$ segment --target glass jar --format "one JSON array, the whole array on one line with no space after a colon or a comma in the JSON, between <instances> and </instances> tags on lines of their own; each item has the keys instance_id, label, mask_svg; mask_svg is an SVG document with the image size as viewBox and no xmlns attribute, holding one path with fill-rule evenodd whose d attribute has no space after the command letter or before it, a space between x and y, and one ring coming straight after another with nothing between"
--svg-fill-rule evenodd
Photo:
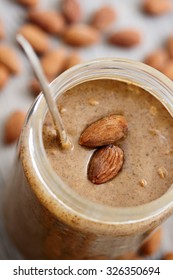
<instances>
[{"instance_id":1,"label":"glass jar","mask_svg":"<svg viewBox=\"0 0 173 280\"><path fill-rule=\"evenodd\" d=\"M9 232L16 245L26 258L33 259L113 259L120 255L127 252L136 250L145 238L151 232L173 213L173 190L171 186L167 192L159 198L149 203L143 205L131 207L110 207L96 204L81 197L63 182L63 178L59 178L53 169L49 162L44 148L42 136L42 128L45 116L48 110L44 97L41 94L36 100L29 112L21 135L18 147L18 156L9 190L5 215L6 224ZM167 109L172 116L173 114L173 83L161 73L148 66L141 63L129 60L117 59L100 59L81 64L66 71L51 83L51 87L54 99L76 85L86 81L98 79L114 79L133 83L146 90L156 97Z\"/></svg>"}]
</instances>

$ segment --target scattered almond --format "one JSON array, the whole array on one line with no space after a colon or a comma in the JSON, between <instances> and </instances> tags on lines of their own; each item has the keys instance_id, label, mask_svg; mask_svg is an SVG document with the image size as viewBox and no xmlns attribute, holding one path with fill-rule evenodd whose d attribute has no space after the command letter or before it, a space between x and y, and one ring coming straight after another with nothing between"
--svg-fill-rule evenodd
<instances>
[{"instance_id":1,"label":"scattered almond","mask_svg":"<svg viewBox=\"0 0 173 280\"><path fill-rule=\"evenodd\" d=\"M17 0L18 3L23 5L27 7L33 7L37 5L39 1L40 0Z\"/></svg>"},{"instance_id":2,"label":"scattered almond","mask_svg":"<svg viewBox=\"0 0 173 280\"><path fill-rule=\"evenodd\" d=\"M4 142L8 144L9 144L17 140L20 135L21 131L25 118L25 113L21 111L17 111L13 113L8 117L8 118L5 124L4 133Z\"/></svg>"},{"instance_id":3,"label":"scattered almond","mask_svg":"<svg viewBox=\"0 0 173 280\"><path fill-rule=\"evenodd\" d=\"M167 252L165 255L164 253L163 260L173 260L173 252Z\"/></svg>"},{"instance_id":4,"label":"scattered almond","mask_svg":"<svg viewBox=\"0 0 173 280\"><path fill-rule=\"evenodd\" d=\"M47 35L41 28L36 25L32 24L26 24L22 26L18 32L19 33L23 35L29 42L32 46L35 51L40 54L41 54L49 50L49 39Z\"/></svg>"},{"instance_id":5,"label":"scattered almond","mask_svg":"<svg viewBox=\"0 0 173 280\"><path fill-rule=\"evenodd\" d=\"M150 54L145 58L144 63L145 63L154 68L161 71L163 67L169 58L169 55L167 51L163 49L159 49L155 51Z\"/></svg>"},{"instance_id":6,"label":"scattered almond","mask_svg":"<svg viewBox=\"0 0 173 280\"><path fill-rule=\"evenodd\" d=\"M82 24L76 24L71 26L65 31L64 36L64 41L68 44L79 47L82 47L92 45L98 42L100 38L99 32L94 28L88 25Z\"/></svg>"},{"instance_id":7,"label":"scattered almond","mask_svg":"<svg viewBox=\"0 0 173 280\"><path fill-rule=\"evenodd\" d=\"M91 97L88 101L89 105L93 106L97 106L99 103L100 102L92 98Z\"/></svg>"},{"instance_id":8,"label":"scattered almond","mask_svg":"<svg viewBox=\"0 0 173 280\"><path fill-rule=\"evenodd\" d=\"M172 80L173 80L173 59L171 60L169 60L164 66L162 70L162 73L166 75L166 76Z\"/></svg>"},{"instance_id":9,"label":"scattered almond","mask_svg":"<svg viewBox=\"0 0 173 280\"><path fill-rule=\"evenodd\" d=\"M118 173L122 167L124 158L123 153L123 151L118 147L113 145L109 145L104 147L100 148L96 151L94 153L90 160L88 170L88 178L92 183L97 184L101 184L106 182L115 177Z\"/></svg>"},{"instance_id":10,"label":"scattered almond","mask_svg":"<svg viewBox=\"0 0 173 280\"><path fill-rule=\"evenodd\" d=\"M108 40L112 45L115 45L123 47L127 47L127 48L136 46L137 45L141 42L141 35L139 31L134 29L125 29L111 34Z\"/></svg>"},{"instance_id":11,"label":"scattered almond","mask_svg":"<svg viewBox=\"0 0 173 280\"><path fill-rule=\"evenodd\" d=\"M78 0L63 0L62 3L62 8L63 14L68 22L71 23L75 23L80 21L82 17L82 12L80 4Z\"/></svg>"},{"instance_id":12,"label":"scattered almond","mask_svg":"<svg viewBox=\"0 0 173 280\"><path fill-rule=\"evenodd\" d=\"M91 25L100 30L104 30L110 26L114 21L116 18L116 13L114 8L107 6L103 6L105 7L102 7L94 13L94 14L91 21Z\"/></svg>"},{"instance_id":13,"label":"scattered almond","mask_svg":"<svg viewBox=\"0 0 173 280\"><path fill-rule=\"evenodd\" d=\"M173 59L173 35L169 37L167 43L167 48L171 58Z\"/></svg>"},{"instance_id":14,"label":"scattered almond","mask_svg":"<svg viewBox=\"0 0 173 280\"><path fill-rule=\"evenodd\" d=\"M156 231L150 236L148 238L143 244L140 248L140 250L139 250L142 255L145 255L150 256L157 252L159 249L161 245L162 231L163 230L159 229Z\"/></svg>"},{"instance_id":15,"label":"scattered almond","mask_svg":"<svg viewBox=\"0 0 173 280\"><path fill-rule=\"evenodd\" d=\"M0 64L0 90L5 86L9 78L9 72L7 68L2 64Z\"/></svg>"},{"instance_id":16,"label":"scattered almond","mask_svg":"<svg viewBox=\"0 0 173 280\"><path fill-rule=\"evenodd\" d=\"M7 45L0 45L0 63L4 65L11 73L16 74L21 72L21 65L20 61L18 57L13 49Z\"/></svg>"},{"instance_id":17,"label":"scattered almond","mask_svg":"<svg viewBox=\"0 0 173 280\"><path fill-rule=\"evenodd\" d=\"M34 10L29 12L28 17L29 20L38 25L42 28L47 32L53 34L62 34L65 28L65 22L63 17L61 14L54 11L49 11L51 10L45 11L38 11Z\"/></svg>"},{"instance_id":18,"label":"scattered almond","mask_svg":"<svg viewBox=\"0 0 173 280\"><path fill-rule=\"evenodd\" d=\"M52 80L65 69L66 59L66 50L63 48L57 48L59 49L55 49L51 50L44 55L41 59L41 64L46 75L49 79L50 80Z\"/></svg>"},{"instance_id":19,"label":"scattered almond","mask_svg":"<svg viewBox=\"0 0 173 280\"><path fill-rule=\"evenodd\" d=\"M78 64L82 62L82 60L78 52L72 52L68 57L66 65L66 69L70 69L69 68Z\"/></svg>"},{"instance_id":20,"label":"scattered almond","mask_svg":"<svg viewBox=\"0 0 173 280\"><path fill-rule=\"evenodd\" d=\"M140 186L142 187L146 187L147 185L147 181L145 179L141 179L139 182Z\"/></svg>"},{"instance_id":21,"label":"scattered almond","mask_svg":"<svg viewBox=\"0 0 173 280\"><path fill-rule=\"evenodd\" d=\"M157 172L159 176L163 179L168 175L168 171L163 167L159 167L161 168L158 168Z\"/></svg>"},{"instance_id":22,"label":"scattered almond","mask_svg":"<svg viewBox=\"0 0 173 280\"><path fill-rule=\"evenodd\" d=\"M5 36L5 32L3 23L1 19L0 20L0 39L3 39Z\"/></svg>"},{"instance_id":23,"label":"scattered almond","mask_svg":"<svg viewBox=\"0 0 173 280\"><path fill-rule=\"evenodd\" d=\"M172 4L170 0L144 0L143 5L143 11L148 14L151 15L159 16L171 11L172 9Z\"/></svg>"},{"instance_id":24,"label":"scattered almond","mask_svg":"<svg viewBox=\"0 0 173 280\"><path fill-rule=\"evenodd\" d=\"M80 145L90 147L97 147L105 145L112 144L116 141L124 137L127 131L127 122L124 116L118 115L111 115L106 117L105 117L93 123L84 130L80 137L79 142Z\"/></svg>"}]
</instances>

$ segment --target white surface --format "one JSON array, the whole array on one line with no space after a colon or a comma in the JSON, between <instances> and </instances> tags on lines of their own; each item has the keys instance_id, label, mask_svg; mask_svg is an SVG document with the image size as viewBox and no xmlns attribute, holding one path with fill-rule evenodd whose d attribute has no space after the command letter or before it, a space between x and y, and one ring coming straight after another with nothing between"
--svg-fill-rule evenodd
<instances>
[{"instance_id":1,"label":"white surface","mask_svg":"<svg viewBox=\"0 0 173 280\"><path fill-rule=\"evenodd\" d=\"M142 0L125 0L121 1L117 0L80 0L82 6L85 14L84 20L87 21L95 9L102 5L112 5L117 11L117 19L110 29L111 30L116 30L128 27L134 27L139 29L143 35L143 40L141 45L129 50L123 49L106 44L106 33L103 37L102 42L92 47L80 49L81 56L86 60L101 57L124 57L142 61L146 54L164 44L167 38L172 31L173 23L173 13L159 17L148 17L140 11ZM15 3L15 0L0 0L0 18L2 18L4 22L6 31L6 39L2 41L8 43L14 47L23 63L23 71L21 75L12 77L9 83L0 94L0 196L5 184L7 178L8 178L15 153L15 145L5 146L3 143L3 125L9 113L17 109L26 110L32 105L33 98L29 91L28 86L30 80L33 75L29 64L26 58L18 46L15 40L15 35L19 27L25 20L27 14L26 9ZM170 218L163 228L165 232L162 247L160 252L156 257L164 251L173 250L173 218ZM7 259L15 256L10 253L10 249L3 241L5 237L1 229L0 230L0 259ZM58 9L59 0L40 0L40 6L43 8L51 8ZM59 39L52 38L52 45L57 46L63 44Z\"/></svg>"}]
</instances>

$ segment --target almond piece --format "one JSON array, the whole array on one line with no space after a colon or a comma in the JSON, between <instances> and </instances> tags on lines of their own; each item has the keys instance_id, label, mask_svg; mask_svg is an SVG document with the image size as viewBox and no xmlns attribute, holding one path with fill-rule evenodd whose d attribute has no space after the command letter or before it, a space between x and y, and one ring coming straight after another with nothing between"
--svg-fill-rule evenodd
<instances>
[{"instance_id":1,"label":"almond piece","mask_svg":"<svg viewBox=\"0 0 173 280\"><path fill-rule=\"evenodd\" d=\"M172 9L173 6L170 0L146 0L143 2L143 6L142 8L144 12L150 15L154 15L157 16L162 15L173 10Z\"/></svg>"},{"instance_id":2,"label":"almond piece","mask_svg":"<svg viewBox=\"0 0 173 280\"><path fill-rule=\"evenodd\" d=\"M96 29L88 25L82 24L78 24L70 26L65 32L64 35L64 41L68 44L79 47L82 47L92 45L98 42L100 38L99 33Z\"/></svg>"},{"instance_id":3,"label":"almond piece","mask_svg":"<svg viewBox=\"0 0 173 280\"><path fill-rule=\"evenodd\" d=\"M21 72L21 64L19 59L15 52L12 48L7 45L1 45L0 48L0 63L4 65L11 73L16 74Z\"/></svg>"},{"instance_id":4,"label":"almond piece","mask_svg":"<svg viewBox=\"0 0 173 280\"><path fill-rule=\"evenodd\" d=\"M51 50L44 55L41 59L41 64L45 73L49 80L52 80L59 74L63 71L64 71L66 62L66 50L63 48L58 48L60 49L55 49Z\"/></svg>"},{"instance_id":5,"label":"almond piece","mask_svg":"<svg viewBox=\"0 0 173 280\"><path fill-rule=\"evenodd\" d=\"M88 178L92 183L97 184L101 184L106 182L110 180L116 176L122 167L124 158L123 151L118 147L113 145L109 145L104 147L103 147L96 150L90 160L88 168Z\"/></svg>"},{"instance_id":6,"label":"almond piece","mask_svg":"<svg viewBox=\"0 0 173 280\"><path fill-rule=\"evenodd\" d=\"M21 27L18 33L22 34L29 42L32 46L35 51L40 54L41 54L49 50L49 40L47 35L41 28L36 25L32 24L26 24Z\"/></svg>"},{"instance_id":7,"label":"almond piece","mask_svg":"<svg viewBox=\"0 0 173 280\"><path fill-rule=\"evenodd\" d=\"M173 260L173 252L168 252L164 254L163 259L164 260Z\"/></svg>"},{"instance_id":8,"label":"almond piece","mask_svg":"<svg viewBox=\"0 0 173 280\"><path fill-rule=\"evenodd\" d=\"M79 139L79 144L83 146L90 147L92 148L106 145L111 144L125 136L125 135L127 131L127 122L124 116L118 115L111 115L106 117L105 117L93 123L84 130Z\"/></svg>"},{"instance_id":9,"label":"almond piece","mask_svg":"<svg viewBox=\"0 0 173 280\"><path fill-rule=\"evenodd\" d=\"M172 80L173 80L173 59L168 61L167 62L162 69L162 73L166 75L166 76Z\"/></svg>"},{"instance_id":10,"label":"almond piece","mask_svg":"<svg viewBox=\"0 0 173 280\"><path fill-rule=\"evenodd\" d=\"M123 47L127 47L127 48L136 46L137 45L141 42L141 35L139 31L134 29L124 29L126 30L117 31L119 32L112 33L108 39L109 42L113 45L115 45Z\"/></svg>"},{"instance_id":11,"label":"almond piece","mask_svg":"<svg viewBox=\"0 0 173 280\"><path fill-rule=\"evenodd\" d=\"M34 7L38 4L39 0L17 0L18 3L24 6L29 7Z\"/></svg>"},{"instance_id":12,"label":"almond piece","mask_svg":"<svg viewBox=\"0 0 173 280\"><path fill-rule=\"evenodd\" d=\"M94 13L94 14L91 21L91 25L96 28L100 30L104 30L110 26L114 21L116 18L116 13L114 8L107 6L103 6L105 7L102 7Z\"/></svg>"},{"instance_id":13,"label":"almond piece","mask_svg":"<svg viewBox=\"0 0 173 280\"><path fill-rule=\"evenodd\" d=\"M155 51L150 54L145 58L144 63L145 63L154 68L161 71L165 64L169 58L169 55L167 51L163 49L159 49Z\"/></svg>"},{"instance_id":14,"label":"almond piece","mask_svg":"<svg viewBox=\"0 0 173 280\"><path fill-rule=\"evenodd\" d=\"M167 48L171 58L173 59L173 35L169 37L167 43Z\"/></svg>"},{"instance_id":15,"label":"almond piece","mask_svg":"<svg viewBox=\"0 0 173 280\"><path fill-rule=\"evenodd\" d=\"M70 69L69 68L82 62L82 60L78 52L72 52L68 57L66 64L66 69Z\"/></svg>"},{"instance_id":16,"label":"almond piece","mask_svg":"<svg viewBox=\"0 0 173 280\"><path fill-rule=\"evenodd\" d=\"M8 144L9 144L17 140L20 135L21 130L25 119L26 114L24 112L20 111L15 111L17 112L12 113L8 118L5 124L4 133L4 142Z\"/></svg>"},{"instance_id":17,"label":"almond piece","mask_svg":"<svg viewBox=\"0 0 173 280\"><path fill-rule=\"evenodd\" d=\"M5 32L3 23L1 19L0 20L0 39L3 39L5 36Z\"/></svg>"},{"instance_id":18,"label":"almond piece","mask_svg":"<svg viewBox=\"0 0 173 280\"><path fill-rule=\"evenodd\" d=\"M145 255L149 256L154 254L155 253L159 250L161 243L162 235L162 231L163 230L159 229L157 230L150 236L148 238L143 244L140 248L139 251L141 255Z\"/></svg>"},{"instance_id":19,"label":"almond piece","mask_svg":"<svg viewBox=\"0 0 173 280\"><path fill-rule=\"evenodd\" d=\"M66 19L69 23L75 23L80 21L82 17L82 12L80 4L78 0L63 0L62 3L62 11Z\"/></svg>"},{"instance_id":20,"label":"almond piece","mask_svg":"<svg viewBox=\"0 0 173 280\"><path fill-rule=\"evenodd\" d=\"M0 90L5 86L9 78L9 72L7 68L2 64L0 64Z\"/></svg>"},{"instance_id":21,"label":"almond piece","mask_svg":"<svg viewBox=\"0 0 173 280\"><path fill-rule=\"evenodd\" d=\"M47 32L53 34L61 34L64 32L65 28L65 21L62 15L61 14L54 11L38 11L32 10L34 11L29 12L28 17L29 20L38 25L42 28Z\"/></svg>"}]
</instances>

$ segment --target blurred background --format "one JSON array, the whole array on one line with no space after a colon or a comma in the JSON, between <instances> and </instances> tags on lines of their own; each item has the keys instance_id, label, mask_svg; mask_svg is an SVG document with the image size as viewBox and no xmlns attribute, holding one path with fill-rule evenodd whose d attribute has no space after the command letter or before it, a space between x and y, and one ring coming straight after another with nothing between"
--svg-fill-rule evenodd
<instances>
[{"instance_id":1,"label":"blurred background","mask_svg":"<svg viewBox=\"0 0 173 280\"><path fill-rule=\"evenodd\" d=\"M13 127L16 127L14 134L9 136L9 126L10 118L16 111L22 113L19 117L21 122L22 117L28 110L39 92L39 88L34 78L29 62L16 41L16 34L20 31L30 41L40 57L49 82L66 69L82 61L98 58L109 57L117 58L117 57L133 59L149 64L173 79L173 13L172 9L173 1L131 0L125 0L121 1L115 0L77 0L77 8L72 0L67 1L59 0L0 0L0 197L2 206L3 192L12 167L15 154L17 134L18 133L16 123L11 121ZM163 253L173 250L173 218L170 218L163 227L163 235L159 244L155 251L146 257L156 259L162 258ZM0 259L18 258L7 239L3 228L2 217L0 223ZM50 68L51 63L57 64L52 74ZM54 55L51 56L52 50L56 50ZM77 25L74 30L74 25Z\"/></svg>"}]
</instances>

